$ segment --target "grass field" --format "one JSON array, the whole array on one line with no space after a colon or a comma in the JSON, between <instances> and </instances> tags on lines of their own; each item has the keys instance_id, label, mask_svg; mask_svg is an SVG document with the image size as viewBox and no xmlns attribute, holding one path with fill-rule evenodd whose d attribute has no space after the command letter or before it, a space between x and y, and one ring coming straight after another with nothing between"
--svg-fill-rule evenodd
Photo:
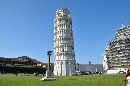
<instances>
[{"instance_id":1,"label":"grass field","mask_svg":"<svg viewBox=\"0 0 130 86\"><path fill-rule=\"evenodd\" d=\"M0 86L126 86L126 85L123 80L124 79L124 75L94 75L78 76L56 76L54 77L58 80L54 81L41 81L40 79L44 77L42 75L38 77L32 75L28 75L24 76L18 75L18 76L6 74L7 75L0 75Z\"/></svg>"}]
</instances>

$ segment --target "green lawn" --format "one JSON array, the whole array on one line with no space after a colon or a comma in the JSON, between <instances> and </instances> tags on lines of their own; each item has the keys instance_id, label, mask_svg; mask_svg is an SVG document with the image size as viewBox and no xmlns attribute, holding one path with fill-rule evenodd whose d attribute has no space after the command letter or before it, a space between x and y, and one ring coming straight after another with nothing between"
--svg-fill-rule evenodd
<instances>
[{"instance_id":1,"label":"green lawn","mask_svg":"<svg viewBox=\"0 0 130 86\"><path fill-rule=\"evenodd\" d=\"M54 77L58 80L54 81L43 81L39 80L42 78L42 75L38 77L31 75L22 76L20 75L17 76L13 75L0 75L0 86L126 86L126 85L123 80L124 79L124 75L94 75L78 76L56 76Z\"/></svg>"}]
</instances>

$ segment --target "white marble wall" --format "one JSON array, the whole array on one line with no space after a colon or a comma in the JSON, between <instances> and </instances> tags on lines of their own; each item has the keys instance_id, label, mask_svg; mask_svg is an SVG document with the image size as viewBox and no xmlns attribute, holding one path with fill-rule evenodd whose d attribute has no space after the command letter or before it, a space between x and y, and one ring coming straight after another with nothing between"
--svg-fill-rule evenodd
<instances>
[{"instance_id":1,"label":"white marble wall","mask_svg":"<svg viewBox=\"0 0 130 86\"><path fill-rule=\"evenodd\" d=\"M58 9L56 12L56 18L54 20L54 75L59 75L66 76L67 73L68 75L71 71L74 75L75 73L75 67L76 65L74 48L74 41L72 27L72 20L70 16L70 13L68 9ZM70 62L70 66L69 64Z\"/></svg>"}]
</instances>

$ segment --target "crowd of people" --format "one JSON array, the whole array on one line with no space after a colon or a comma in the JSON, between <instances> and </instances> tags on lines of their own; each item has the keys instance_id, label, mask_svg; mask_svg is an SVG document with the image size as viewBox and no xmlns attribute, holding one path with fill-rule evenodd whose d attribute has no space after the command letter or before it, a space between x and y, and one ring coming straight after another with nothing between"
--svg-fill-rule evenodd
<instances>
[{"instance_id":1,"label":"crowd of people","mask_svg":"<svg viewBox=\"0 0 130 86\"><path fill-rule=\"evenodd\" d=\"M4 75L4 71L0 71L0 74Z\"/></svg>"},{"instance_id":2,"label":"crowd of people","mask_svg":"<svg viewBox=\"0 0 130 86\"><path fill-rule=\"evenodd\" d=\"M0 71L0 75L4 75L6 73L4 71ZM34 75L35 76L39 76L39 72L35 72ZM19 71L17 72L12 73L15 74L16 77L19 73ZM22 76L25 76L25 72L23 72ZM44 77L44 72L43 75Z\"/></svg>"},{"instance_id":3,"label":"crowd of people","mask_svg":"<svg viewBox=\"0 0 130 86\"><path fill-rule=\"evenodd\" d=\"M102 72L101 71L95 72L97 71L78 71L77 74L80 73L82 75L87 75L96 74L100 74L101 76Z\"/></svg>"}]
</instances>

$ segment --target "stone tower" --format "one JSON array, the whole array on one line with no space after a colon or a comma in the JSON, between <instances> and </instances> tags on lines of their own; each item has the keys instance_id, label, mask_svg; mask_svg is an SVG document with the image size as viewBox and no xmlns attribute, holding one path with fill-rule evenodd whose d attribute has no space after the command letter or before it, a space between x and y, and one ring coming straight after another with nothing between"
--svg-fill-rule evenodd
<instances>
[{"instance_id":1,"label":"stone tower","mask_svg":"<svg viewBox=\"0 0 130 86\"><path fill-rule=\"evenodd\" d=\"M76 62L75 58L74 45L74 41L72 27L72 20L70 16L70 13L68 9L58 9L56 12L56 16L54 20L54 75L61 76L72 75L74 74L75 76L76 70Z\"/></svg>"}]
</instances>

